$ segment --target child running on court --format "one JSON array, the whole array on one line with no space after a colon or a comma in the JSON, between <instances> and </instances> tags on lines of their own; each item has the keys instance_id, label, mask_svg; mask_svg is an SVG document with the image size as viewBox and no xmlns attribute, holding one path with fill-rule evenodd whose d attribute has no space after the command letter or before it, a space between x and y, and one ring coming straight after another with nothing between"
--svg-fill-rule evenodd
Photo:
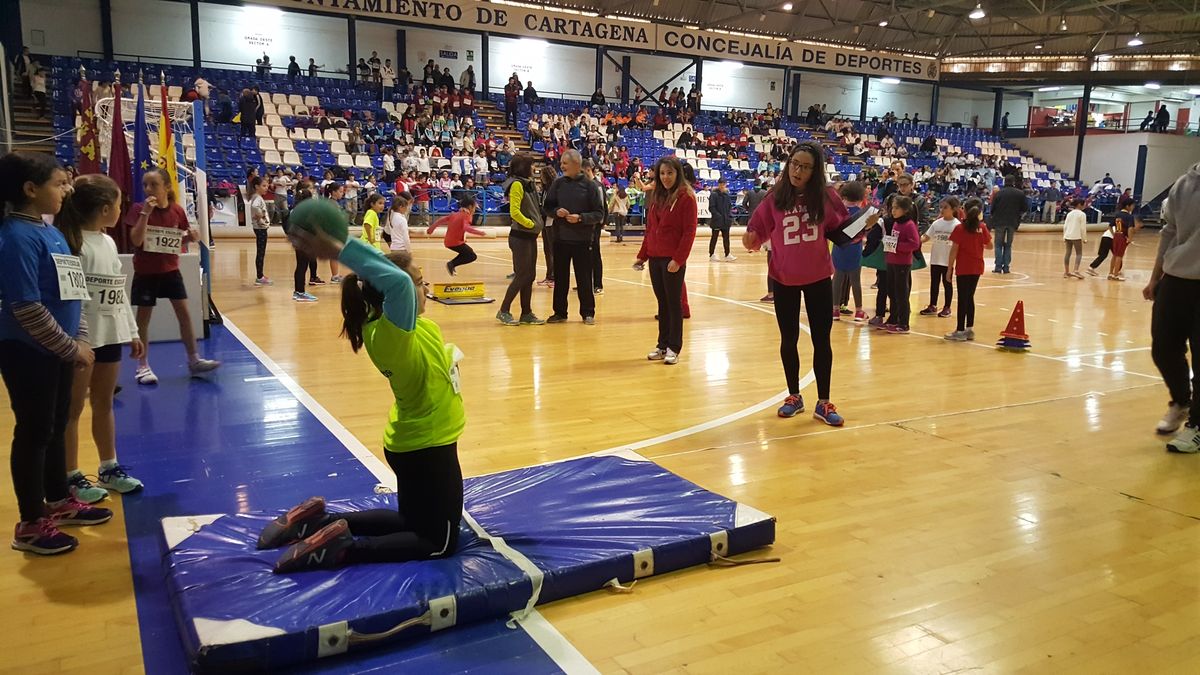
<instances>
[{"instance_id":1,"label":"child running on court","mask_svg":"<svg viewBox=\"0 0 1200 675\"><path fill-rule=\"evenodd\" d=\"M359 239L340 242L322 232L311 234L299 229L290 235L294 244L316 258L339 259L353 271L342 285L343 334L355 352L364 347L376 368L388 378L394 398L384 436L385 459L396 473L398 508L327 514L323 497L310 498L270 523L259 536L260 550L290 545L274 565L275 573L287 573L361 563L398 562L444 558L456 553L463 502L463 485L456 444L465 427L466 419L457 365L463 354L453 345L445 343L439 325L421 315L426 303L421 272L408 252L395 252L385 256Z\"/></svg>"},{"instance_id":2,"label":"child running on court","mask_svg":"<svg viewBox=\"0 0 1200 675\"><path fill-rule=\"evenodd\" d=\"M1079 269L1081 264L1083 245L1087 243L1086 232L1086 216L1083 210L1084 200L1076 199L1071 204L1072 210L1067 214L1063 228L1063 236L1065 244L1064 262L1064 278L1084 278ZM1072 252L1076 255L1073 269L1069 265Z\"/></svg>"},{"instance_id":3,"label":"child running on court","mask_svg":"<svg viewBox=\"0 0 1200 675\"><path fill-rule=\"evenodd\" d=\"M919 313L926 316L936 314L943 318L951 316L951 303L953 299L953 288L952 279L948 271L948 264L951 245L949 238L953 231L960 223L956 215L960 207L958 199L954 197L948 197L940 203L940 217L932 223L921 239L922 242L933 242L931 247L929 265L931 275L930 304ZM945 290L945 304L939 313L937 308L941 288Z\"/></svg>"},{"instance_id":4,"label":"child running on court","mask_svg":"<svg viewBox=\"0 0 1200 675\"><path fill-rule=\"evenodd\" d=\"M835 271L833 279L834 303L833 320L839 320L842 314L851 315L848 305L852 293L854 302L853 320L857 322L865 322L868 318L862 306L862 292L861 277L863 244L860 238L845 244L833 246L831 255ZM842 184L837 191L848 211L849 216L852 220L864 207L867 195L865 187L861 182L851 181Z\"/></svg>"},{"instance_id":5,"label":"child running on court","mask_svg":"<svg viewBox=\"0 0 1200 675\"><path fill-rule=\"evenodd\" d=\"M473 250L465 241L465 234L469 233L478 236L485 237L489 236L486 232L473 227L471 223L476 206L476 200L473 194L466 193L458 198L459 211L439 219L431 224L427 229L426 233L431 234L440 227L445 226L444 246L457 254L455 258L446 263L446 269L450 276L455 276L457 268L475 261L478 257Z\"/></svg>"},{"instance_id":6,"label":"child running on court","mask_svg":"<svg viewBox=\"0 0 1200 675\"><path fill-rule=\"evenodd\" d=\"M986 225L982 220L983 204L977 197L965 201L965 218L950 235L951 249L948 264L948 274L957 274L958 296L957 329L943 337L950 341L963 341L974 340L973 328L975 315L974 295L980 278L984 271L984 250L993 248L992 238Z\"/></svg>"},{"instance_id":7,"label":"child running on court","mask_svg":"<svg viewBox=\"0 0 1200 675\"><path fill-rule=\"evenodd\" d=\"M115 243L105 232L120 220L121 192L113 180L101 173L78 177L54 221L55 226L62 232L72 252L80 257L89 296L83 303L83 314L89 327L88 340L95 357L93 366L80 368L75 374L70 411L65 434L67 480L72 496L85 503L96 503L107 497L109 489L123 494L142 489L142 483L128 474L116 457L113 399L121 364L122 346L129 345L131 358L139 358L144 350L133 313L125 293L125 278ZM86 401L90 401L92 417L91 431L100 459L95 485L78 468L80 419Z\"/></svg>"}]
</instances>

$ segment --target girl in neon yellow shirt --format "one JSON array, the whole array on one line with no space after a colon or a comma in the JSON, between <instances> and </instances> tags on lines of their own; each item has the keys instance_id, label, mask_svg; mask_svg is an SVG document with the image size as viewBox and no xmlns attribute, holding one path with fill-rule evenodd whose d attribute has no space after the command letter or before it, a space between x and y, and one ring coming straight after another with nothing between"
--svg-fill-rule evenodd
<instances>
[{"instance_id":1,"label":"girl in neon yellow shirt","mask_svg":"<svg viewBox=\"0 0 1200 675\"><path fill-rule=\"evenodd\" d=\"M323 497L310 498L270 523L260 535L258 546L262 549L290 545L274 566L277 574L366 562L398 562L446 557L456 552L463 501L462 475L457 455L457 442L466 424L457 364L462 355L457 348L444 342L439 326L421 315L425 305L422 274L409 253L397 251L385 256L365 241L350 239L343 243L322 232L313 234L294 227L290 236L295 247L316 258L337 259L355 272L345 278L342 288L343 332L355 352L364 347L375 366L388 380L395 398L384 435L385 458L397 475L399 508L327 514Z\"/></svg>"},{"instance_id":2,"label":"girl in neon yellow shirt","mask_svg":"<svg viewBox=\"0 0 1200 675\"><path fill-rule=\"evenodd\" d=\"M386 252L387 248L380 238L380 229L379 214L383 212L385 204L384 196L374 193L367 198L362 230L361 238L371 246Z\"/></svg>"}]
</instances>

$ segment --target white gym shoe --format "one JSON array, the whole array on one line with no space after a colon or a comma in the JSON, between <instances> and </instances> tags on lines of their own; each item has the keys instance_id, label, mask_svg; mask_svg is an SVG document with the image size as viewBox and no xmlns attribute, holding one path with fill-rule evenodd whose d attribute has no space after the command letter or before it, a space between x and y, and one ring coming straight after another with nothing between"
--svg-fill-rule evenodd
<instances>
[{"instance_id":1,"label":"white gym shoe","mask_svg":"<svg viewBox=\"0 0 1200 675\"><path fill-rule=\"evenodd\" d=\"M678 354L669 348L665 353L663 361L665 365L673 365L677 363L678 358Z\"/></svg>"},{"instance_id":2,"label":"white gym shoe","mask_svg":"<svg viewBox=\"0 0 1200 675\"><path fill-rule=\"evenodd\" d=\"M1182 427L1176 435L1173 440L1167 443L1167 449L1173 452L1191 454L1200 452L1200 427L1198 427L1187 424Z\"/></svg>"},{"instance_id":3,"label":"white gym shoe","mask_svg":"<svg viewBox=\"0 0 1200 675\"><path fill-rule=\"evenodd\" d=\"M139 366L135 372L135 380L140 385L154 385L158 383L158 379L155 373L151 370L149 366Z\"/></svg>"},{"instance_id":4,"label":"white gym shoe","mask_svg":"<svg viewBox=\"0 0 1200 675\"><path fill-rule=\"evenodd\" d=\"M218 361L200 358L189 364L189 370L192 375L195 375L212 371L218 368L222 364Z\"/></svg>"},{"instance_id":5,"label":"white gym shoe","mask_svg":"<svg viewBox=\"0 0 1200 675\"><path fill-rule=\"evenodd\" d=\"M1156 433L1165 435L1176 432L1186 420L1189 414L1189 406L1181 405L1171 402L1167 411L1156 427Z\"/></svg>"},{"instance_id":6,"label":"white gym shoe","mask_svg":"<svg viewBox=\"0 0 1200 675\"><path fill-rule=\"evenodd\" d=\"M665 357L667 352L664 350L655 348L654 350L647 354L647 359L651 361L663 360Z\"/></svg>"},{"instance_id":7,"label":"white gym shoe","mask_svg":"<svg viewBox=\"0 0 1200 675\"><path fill-rule=\"evenodd\" d=\"M715 262L722 262L723 258L715 254L714 254L710 256L710 261Z\"/></svg>"},{"instance_id":8,"label":"white gym shoe","mask_svg":"<svg viewBox=\"0 0 1200 675\"><path fill-rule=\"evenodd\" d=\"M725 262L732 262L737 260L737 257L731 254L728 254L724 259Z\"/></svg>"}]
</instances>

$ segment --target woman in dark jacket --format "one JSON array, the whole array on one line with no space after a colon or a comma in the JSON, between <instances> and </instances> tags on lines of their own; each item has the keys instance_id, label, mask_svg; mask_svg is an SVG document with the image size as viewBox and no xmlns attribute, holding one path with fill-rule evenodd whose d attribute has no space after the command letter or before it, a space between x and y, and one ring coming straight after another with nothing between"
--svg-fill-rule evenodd
<instances>
[{"instance_id":1,"label":"woman in dark jacket","mask_svg":"<svg viewBox=\"0 0 1200 675\"><path fill-rule=\"evenodd\" d=\"M532 287L536 277L538 235L542 231L544 220L537 191L532 180L533 155L518 152L509 165L509 177L503 188L509 203L510 229L508 243L513 256L514 275L506 292L496 317L500 323L507 326L530 325L540 325L546 322L534 314L531 307ZM513 300L520 294L521 314L519 319L514 318L510 311Z\"/></svg>"}]
</instances>

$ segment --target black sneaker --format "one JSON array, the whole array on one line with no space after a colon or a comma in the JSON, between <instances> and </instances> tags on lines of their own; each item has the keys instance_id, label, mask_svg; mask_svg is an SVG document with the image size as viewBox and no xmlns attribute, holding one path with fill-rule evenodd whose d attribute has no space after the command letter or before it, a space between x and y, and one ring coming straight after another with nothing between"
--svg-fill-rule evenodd
<instances>
[{"instance_id":1,"label":"black sneaker","mask_svg":"<svg viewBox=\"0 0 1200 675\"><path fill-rule=\"evenodd\" d=\"M344 561L346 552L353 544L354 540L344 519L339 519L321 529L310 537L289 547L277 561L273 571L277 574L283 574L322 569L333 569L340 566Z\"/></svg>"},{"instance_id":2,"label":"black sneaker","mask_svg":"<svg viewBox=\"0 0 1200 675\"><path fill-rule=\"evenodd\" d=\"M308 282L309 285L325 285L326 281L318 277L311 277Z\"/></svg>"},{"instance_id":3,"label":"black sneaker","mask_svg":"<svg viewBox=\"0 0 1200 675\"><path fill-rule=\"evenodd\" d=\"M568 321L568 317L563 315L554 314L549 317L545 322L549 324L563 323Z\"/></svg>"},{"instance_id":4,"label":"black sneaker","mask_svg":"<svg viewBox=\"0 0 1200 675\"><path fill-rule=\"evenodd\" d=\"M326 520L325 501L322 497L310 497L267 525L260 534L257 545L258 549L269 549L291 544L305 538L320 529Z\"/></svg>"}]
</instances>

